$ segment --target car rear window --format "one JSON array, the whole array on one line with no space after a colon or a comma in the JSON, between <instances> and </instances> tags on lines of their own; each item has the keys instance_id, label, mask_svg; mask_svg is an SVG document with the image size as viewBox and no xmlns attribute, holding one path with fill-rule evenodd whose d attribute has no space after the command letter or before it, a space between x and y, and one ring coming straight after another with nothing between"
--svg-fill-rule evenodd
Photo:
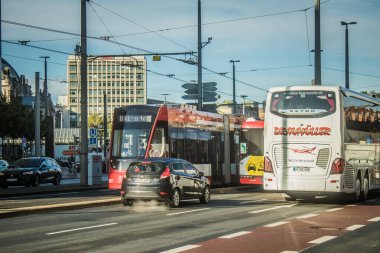
<instances>
[{"instance_id":1,"label":"car rear window","mask_svg":"<svg viewBox=\"0 0 380 253\"><path fill-rule=\"evenodd\" d=\"M161 163L134 163L133 165L132 163L128 169L128 174L130 175L149 174L153 175L160 174L162 173L165 167L165 165Z\"/></svg>"}]
</instances>

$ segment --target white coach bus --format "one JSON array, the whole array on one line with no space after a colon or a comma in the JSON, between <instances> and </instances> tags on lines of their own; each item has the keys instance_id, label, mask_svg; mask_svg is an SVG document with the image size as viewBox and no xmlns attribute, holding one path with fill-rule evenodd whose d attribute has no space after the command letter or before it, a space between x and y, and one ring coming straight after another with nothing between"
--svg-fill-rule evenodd
<instances>
[{"instance_id":1,"label":"white coach bus","mask_svg":"<svg viewBox=\"0 0 380 253\"><path fill-rule=\"evenodd\" d=\"M264 181L264 190L282 192L288 195L287 200L314 196L345 195L351 195L355 201L366 200L369 191L380 188L380 100L375 98L340 87L318 86L293 86L273 88L269 90L265 115L265 121L264 134L265 138L264 149L265 160Z\"/></svg>"}]
</instances>

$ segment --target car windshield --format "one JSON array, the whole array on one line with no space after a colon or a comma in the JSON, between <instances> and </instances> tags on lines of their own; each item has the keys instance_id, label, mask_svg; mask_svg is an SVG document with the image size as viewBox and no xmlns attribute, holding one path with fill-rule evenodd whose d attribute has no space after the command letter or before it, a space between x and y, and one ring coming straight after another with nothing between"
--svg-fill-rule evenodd
<instances>
[{"instance_id":1,"label":"car windshield","mask_svg":"<svg viewBox=\"0 0 380 253\"><path fill-rule=\"evenodd\" d=\"M135 163L131 164L129 168L127 173L130 175L138 175L145 174L156 175L161 174L163 170L165 167L165 165L161 163L150 163L138 162L140 163Z\"/></svg>"},{"instance_id":2,"label":"car windshield","mask_svg":"<svg viewBox=\"0 0 380 253\"><path fill-rule=\"evenodd\" d=\"M23 168L38 167L39 165L39 159L22 159L18 160L14 163L13 163L11 167L14 168Z\"/></svg>"}]
</instances>

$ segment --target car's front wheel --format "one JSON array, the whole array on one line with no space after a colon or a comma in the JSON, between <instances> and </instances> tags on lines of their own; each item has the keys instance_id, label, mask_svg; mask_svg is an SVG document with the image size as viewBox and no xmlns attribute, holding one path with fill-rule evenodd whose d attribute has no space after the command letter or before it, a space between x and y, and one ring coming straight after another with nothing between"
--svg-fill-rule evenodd
<instances>
[{"instance_id":1,"label":"car's front wheel","mask_svg":"<svg viewBox=\"0 0 380 253\"><path fill-rule=\"evenodd\" d=\"M7 189L8 187L8 185L4 184L2 184L1 187L3 189Z\"/></svg>"},{"instance_id":2,"label":"car's front wheel","mask_svg":"<svg viewBox=\"0 0 380 253\"><path fill-rule=\"evenodd\" d=\"M61 180L61 176L58 174L55 178L53 182L53 185L60 185Z\"/></svg>"},{"instance_id":3,"label":"car's front wheel","mask_svg":"<svg viewBox=\"0 0 380 253\"><path fill-rule=\"evenodd\" d=\"M178 189L175 189L173 192L169 202L169 206L173 208L175 208L179 207L180 203L180 193Z\"/></svg>"},{"instance_id":4,"label":"car's front wheel","mask_svg":"<svg viewBox=\"0 0 380 253\"><path fill-rule=\"evenodd\" d=\"M36 175L33 182L33 186L35 187L39 187L40 183L40 179L38 175Z\"/></svg>"},{"instance_id":5,"label":"car's front wheel","mask_svg":"<svg viewBox=\"0 0 380 253\"><path fill-rule=\"evenodd\" d=\"M210 192L210 188L207 186L206 186L202 197L199 198L201 203L204 204L208 204L210 200L211 195Z\"/></svg>"}]
</instances>

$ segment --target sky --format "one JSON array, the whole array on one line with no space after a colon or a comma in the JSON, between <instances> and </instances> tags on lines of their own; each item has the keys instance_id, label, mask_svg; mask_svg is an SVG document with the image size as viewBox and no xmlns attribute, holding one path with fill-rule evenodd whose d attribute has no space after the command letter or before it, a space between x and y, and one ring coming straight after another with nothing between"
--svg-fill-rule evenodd
<instances>
[{"instance_id":1,"label":"sky","mask_svg":"<svg viewBox=\"0 0 380 253\"><path fill-rule=\"evenodd\" d=\"M217 102L232 100L233 89L232 80L232 64L229 60L240 60L235 63L236 89L237 103L243 102L242 95L246 95L245 101L262 101L266 99L266 91L272 87L295 85L310 85L314 77L314 53L310 52L314 49L314 0L202 0L202 42L207 42L210 36L213 40L202 49L203 82L216 82L220 98ZM197 0L91 0L87 5L87 34L92 37L111 36L110 40L121 44L112 43L88 38L87 43L88 55L138 54L150 52L159 53L177 53L197 51ZM44 76L44 61L40 56L48 56L48 89L55 104L58 96L67 94L67 73L66 61L69 54L73 54L75 46L80 43L80 38L74 34L80 34L80 0L1 0L2 55L15 69L19 75L25 75L34 91L35 72L40 72L40 76ZM345 28L339 23L357 21L349 29L350 88L356 91L380 91L380 0L321 0L321 13L322 85L345 85ZM161 61L153 61L151 56L147 56L147 86L148 98L163 100L166 93L168 101L177 103L194 102L183 100L184 90L180 85L197 79L197 67L175 59L188 60L192 56L176 55L169 57L162 57ZM29 41L31 47L19 45L18 41ZM59 31L55 32L32 28L31 26L46 28Z\"/></svg>"}]
</instances>

